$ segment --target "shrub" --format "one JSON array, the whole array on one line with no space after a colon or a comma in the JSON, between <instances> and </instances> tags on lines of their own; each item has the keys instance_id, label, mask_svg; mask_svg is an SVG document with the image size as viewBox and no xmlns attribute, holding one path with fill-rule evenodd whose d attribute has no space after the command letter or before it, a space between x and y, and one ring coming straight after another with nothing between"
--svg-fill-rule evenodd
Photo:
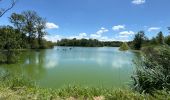
<instances>
[{"instance_id":1,"label":"shrub","mask_svg":"<svg viewBox=\"0 0 170 100\"><path fill-rule=\"evenodd\" d=\"M119 50L124 51L128 50L129 48L128 44L125 42L123 42L119 49Z\"/></svg>"},{"instance_id":2,"label":"shrub","mask_svg":"<svg viewBox=\"0 0 170 100\"><path fill-rule=\"evenodd\" d=\"M170 55L170 48L165 46L160 46L162 47L154 47L156 48L149 47L144 49L143 52L143 58L139 61L135 61L136 66L136 70L133 76L132 77L134 81L133 86L134 84L134 89L140 92L140 93L144 92L145 93L151 93L156 90L161 90L165 89L166 90L170 90Z\"/></svg>"}]
</instances>

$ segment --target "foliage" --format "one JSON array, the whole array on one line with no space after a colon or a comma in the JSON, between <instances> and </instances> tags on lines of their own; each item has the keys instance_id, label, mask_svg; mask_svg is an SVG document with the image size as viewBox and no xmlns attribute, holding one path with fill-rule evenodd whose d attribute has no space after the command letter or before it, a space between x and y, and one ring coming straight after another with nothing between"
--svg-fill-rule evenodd
<instances>
[{"instance_id":1,"label":"foliage","mask_svg":"<svg viewBox=\"0 0 170 100\"><path fill-rule=\"evenodd\" d=\"M136 70L133 77L134 82L134 86L133 86L135 90L139 91L140 93L144 92L145 93L151 93L156 90L164 90L164 89L169 91L170 89L170 64L169 66L170 60L170 48L165 46L160 46L162 47L154 47L156 48L150 47L143 50L144 55L142 60L134 62L136 63Z\"/></svg>"},{"instance_id":2,"label":"foliage","mask_svg":"<svg viewBox=\"0 0 170 100\"><path fill-rule=\"evenodd\" d=\"M13 63L17 61L18 57L18 52L15 50L20 48L20 45L19 45L21 41L20 39L20 35L17 30L13 29L13 27L9 26L2 26L4 27L0 27L0 46L1 50L0 53L1 51L0 55L3 57L0 57L0 63Z\"/></svg>"},{"instance_id":3,"label":"foliage","mask_svg":"<svg viewBox=\"0 0 170 100\"><path fill-rule=\"evenodd\" d=\"M19 46L20 40L20 36L21 38L20 33L16 32L18 31L13 28L14 27L8 26L1 26L0 29L0 48L3 49L8 49L6 50L20 48L20 44Z\"/></svg>"},{"instance_id":4,"label":"foliage","mask_svg":"<svg viewBox=\"0 0 170 100\"><path fill-rule=\"evenodd\" d=\"M157 39L157 43L160 44L164 44L164 37L162 32L159 32L156 38Z\"/></svg>"},{"instance_id":5,"label":"foliage","mask_svg":"<svg viewBox=\"0 0 170 100\"><path fill-rule=\"evenodd\" d=\"M46 28L46 20L38 15L35 11L25 11L20 14L13 13L10 18L10 22L14 24L15 28L22 34L22 40L28 39L27 40L27 41L29 44L30 48L34 49L38 48L42 48L44 44L43 39L44 35L46 35L46 32L44 31Z\"/></svg>"},{"instance_id":6,"label":"foliage","mask_svg":"<svg viewBox=\"0 0 170 100\"><path fill-rule=\"evenodd\" d=\"M75 39L62 39L62 40L57 42L57 45L60 46L74 46L89 47L101 47L106 46L115 47L119 47L121 43L122 42L115 41L105 42L99 41L95 39L79 39L73 38Z\"/></svg>"},{"instance_id":7,"label":"foliage","mask_svg":"<svg viewBox=\"0 0 170 100\"><path fill-rule=\"evenodd\" d=\"M165 37L165 43L169 45L170 47L170 36L166 36L168 37Z\"/></svg>"},{"instance_id":8,"label":"foliage","mask_svg":"<svg viewBox=\"0 0 170 100\"><path fill-rule=\"evenodd\" d=\"M12 74L7 71L8 70L3 70L2 72L1 70L0 77L0 89L5 88L7 88L13 91L18 90L16 89L27 88L36 88L36 86L35 82L19 74ZM1 99L1 94L0 97Z\"/></svg>"},{"instance_id":9,"label":"foliage","mask_svg":"<svg viewBox=\"0 0 170 100\"><path fill-rule=\"evenodd\" d=\"M48 34L44 31L46 28L46 20L38 15L35 11L25 11L20 14L14 13L11 15L9 19L10 21L14 26L15 27L9 26L1 26L0 29L0 49L9 49L7 48L14 49L26 49L30 48L35 49L42 49L47 47L51 47L52 45L51 43L50 46L48 46L49 42L43 39L45 34Z\"/></svg>"},{"instance_id":10,"label":"foliage","mask_svg":"<svg viewBox=\"0 0 170 100\"><path fill-rule=\"evenodd\" d=\"M133 48L136 50L140 50L142 46L142 44L146 38L145 35L144 31L139 31L135 36L134 40L133 41Z\"/></svg>"},{"instance_id":11,"label":"foliage","mask_svg":"<svg viewBox=\"0 0 170 100\"><path fill-rule=\"evenodd\" d=\"M150 40L150 43L153 45L158 45L157 39L154 37Z\"/></svg>"},{"instance_id":12,"label":"foliage","mask_svg":"<svg viewBox=\"0 0 170 100\"><path fill-rule=\"evenodd\" d=\"M143 31L139 31L138 34L136 34L132 42L128 42L129 45L132 49L139 50L143 47L151 46L166 45L170 45L170 36L169 35L164 37L162 32L160 31L157 35L156 37L152 37L152 39L148 39L145 35ZM168 28L169 29L170 31L170 28Z\"/></svg>"},{"instance_id":13,"label":"foliage","mask_svg":"<svg viewBox=\"0 0 170 100\"><path fill-rule=\"evenodd\" d=\"M129 48L128 44L125 42L123 42L119 49L119 50L124 51L128 50Z\"/></svg>"},{"instance_id":14,"label":"foliage","mask_svg":"<svg viewBox=\"0 0 170 100\"><path fill-rule=\"evenodd\" d=\"M35 11L25 11L20 14L14 13L9 17L10 21L14 26L15 27L9 26L0 26L0 63L15 63L18 59L18 54L17 50L22 49L30 49L28 48L35 49L40 49L51 48L54 46L53 43L44 39L43 39L45 34L48 34L44 31L46 28L46 20L38 15Z\"/></svg>"}]
</instances>

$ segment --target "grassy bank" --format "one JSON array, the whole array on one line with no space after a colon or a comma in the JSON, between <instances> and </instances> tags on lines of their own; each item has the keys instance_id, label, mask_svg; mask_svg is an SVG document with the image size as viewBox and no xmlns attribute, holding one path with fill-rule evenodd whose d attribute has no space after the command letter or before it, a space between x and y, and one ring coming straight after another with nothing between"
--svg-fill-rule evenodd
<instances>
[{"instance_id":1,"label":"grassy bank","mask_svg":"<svg viewBox=\"0 0 170 100\"><path fill-rule=\"evenodd\" d=\"M35 82L25 78L19 75L20 76L16 76L8 74L2 74L0 78L0 100L142 100L147 99L145 100L164 99L170 99L169 93L163 92L158 92L153 95L145 94L141 94L132 90L128 89L122 89L102 88L95 88L79 86L80 85L72 86L66 86L62 88L58 89L52 89L48 88L48 89L43 88L39 88L35 83Z\"/></svg>"},{"instance_id":2,"label":"grassy bank","mask_svg":"<svg viewBox=\"0 0 170 100\"><path fill-rule=\"evenodd\" d=\"M8 87L0 87L0 99L11 100L11 99L14 100L62 100L60 99L69 100L156 100L168 100L170 99L170 95L168 93L164 92L158 92L153 95L153 96L146 94L140 94L131 90L125 90L117 89L119 90L112 89L92 88L76 86L70 86L55 90L51 89L34 88L20 87L16 87L12 89Z\"/></svg>"}]
</instances>

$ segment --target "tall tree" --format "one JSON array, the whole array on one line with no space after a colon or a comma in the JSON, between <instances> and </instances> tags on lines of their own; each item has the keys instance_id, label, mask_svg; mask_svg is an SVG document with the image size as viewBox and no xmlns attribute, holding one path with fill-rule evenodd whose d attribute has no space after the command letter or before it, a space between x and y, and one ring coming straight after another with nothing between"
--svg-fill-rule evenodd
<instances>
[{"instance_id":1,"label":"tall tree","mask_svg":"<svg viewBox=\"0 0 170 100\"><path fill-rule=\"evenodd\" d=\"M42 49L44 46L43 38L46 33L45 31L46 27L46 20L38 15L35 11L25 11L20 14L13 13L10 18L10 22L14 24L15 27L21 34L22 32L23 40L28 40L28 44L29 43L31 48L39 48L39 45ZM25 39L26 35L29 38Z\"/></svg>"},{"instance_id":2,"label":"tall tree","mask_svg":"<svg viewBox=\"0 0 170 100\"><path fill-rule=\"evenodd\" d=\"M27 36L25 35L28 34L24 31L26 23L25 22L25 17L21 14L13 13L9 18L10 22L14 25L14 27L21 35L22 42L21 45L22 43L21 47L23 48L27 48L28 46Z\"/></svg>"},{"instance_id":3,"label":"tall tree","mask_svg":"<svg viewBox=\"0 0 170 100\"><path fill-rule=\"evenodd\" d=\"M17 29L20 31L22 31L23 27L24 29L25 21L25 17L23 15L15 13L13 13L9 18L10 21L15 27Z\"/></svg>"},{"instance_id":4,"label":"tall tree","mask_svg":"<svg viewBox=\"0 0 170 100\"><path fill-rule=\"evenodd\" d=\"M143 42L144 42L145 38L146 38L145 35L144 31L139 31L135 36L134 40L133 41L133 48L137 50L140 50Z\"/></svg>"},{"instance_id":5,"label":"tall tree","mask_svg":"<svg viewBox=\"0 0 170 100\"><path fill-rule=\"evenodd\" d=\"M46 48L44 47L43 38L45 34L46 36L47 32L45 31L46 27L46 20L40 17L38 18L37 19L37 23L36 27L37 31L37 37L38 35L37 39L38 37L38 42L40 46L40 48Z\"/></svg>"},{"instance_id":6,"label":"tall tree","mask_svg":"<svg viewBox=\"0 0 170 100\"><path fill-rule=\"evenodd\" d=\"M164 44L164 37L162 32L159 32L156 38L157 38L158 45L159 44Z\"/></svg>"},{"instance_id":7,"label":"tall tree","mask_svg":"<svg viewBox=\"0 0 170 100\"><path fill-rule=\"evenodd\" d=\"M5 13L13 8L16 3L16 0L11 0L11 4L8 8L4 9L6 8L0 8L0 17L2 17ZM3 0L0 0L1 3Z\"/></svg>"},{"instance_id":8,"label":"tall tree","mask_svg":"<svg viewBox=\"0 0 170 100\"><path fill-rule=\"evenodd\" d=\"M35 40L36 36L36 28L37 18L39 17L35 11L26 11L22 12L22 14L23 15L25 19L25 24L24 31L28 36L28 40L30 44L34 38Z\"/></svg>"}]
</instances>

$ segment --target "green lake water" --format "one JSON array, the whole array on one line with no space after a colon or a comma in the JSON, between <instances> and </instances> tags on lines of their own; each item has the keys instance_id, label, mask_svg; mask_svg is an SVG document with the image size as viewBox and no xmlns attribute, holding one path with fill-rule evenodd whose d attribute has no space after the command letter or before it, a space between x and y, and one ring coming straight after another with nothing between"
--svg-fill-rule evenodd
<instances>
[{"instance_id":1,"label":"green lake water","mask_svg":"<svg viewBox=\"0 0 170 100\"><path fill-rule=\"evenodd\" d=\"M24 76L32 79L36 81L39 86L45 88L58 88L62 87L66 85L77 85L96 87L109 87L107 88L113 87L120 88L130 84L131 80L131 76L133 72L134 67L133 60L137 58L137 54L130 51L124 52L118 50L118 48L110 47L97 47L93 48L73 47L54 47L56 48L37 51L29 50L31 51L25 51L21 54L19 63L15 64L5 65L0 65L0 72L7 71L14 74L20 74Z\"/></svg>"}]
</instances>

